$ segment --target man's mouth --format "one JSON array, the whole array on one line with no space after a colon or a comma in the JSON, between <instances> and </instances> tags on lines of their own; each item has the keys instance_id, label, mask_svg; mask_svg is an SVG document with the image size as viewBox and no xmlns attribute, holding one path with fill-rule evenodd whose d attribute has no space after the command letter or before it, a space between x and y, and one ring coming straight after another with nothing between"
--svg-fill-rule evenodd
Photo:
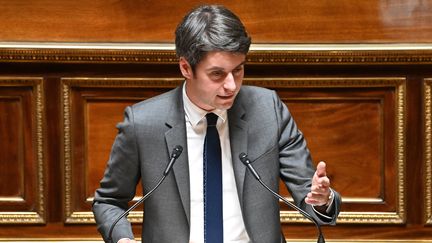
<instances>
[{"instance_id":1,"label":"man's mouth","mask_svg":"<svg viewBox=\"0 0 432 243\"><path fill-rule=\"evenodd\" d=\"M218 95L218 97L220 97L222 99L230 99L234 97L234 94L230 95L226 95L224 96Z\"/></svg>"}]
</instances>

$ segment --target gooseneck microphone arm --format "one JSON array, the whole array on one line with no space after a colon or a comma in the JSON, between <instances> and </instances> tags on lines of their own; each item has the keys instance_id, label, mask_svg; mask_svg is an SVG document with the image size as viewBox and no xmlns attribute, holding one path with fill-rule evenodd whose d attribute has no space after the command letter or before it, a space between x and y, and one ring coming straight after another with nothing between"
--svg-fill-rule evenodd
<instances>
[{"instance_id":1,"label":"gooseneck microphone arm","mask_svg":"<svg viewBox=\"0 0 432 243\"><path fill-rule=\"evenodd\" d=\"M325 243L325 240L321 230L321 228L319 224L316 220L316 219L311 216L306 212L280 195L267 186L261 179L261 178L252 165L250 161L245 153L240 153L239 158L244 165L248 168L255 178L259 181L261 185L274 195L276 197L286 203L286 204L299 212L306 218L313 222L317 228L318 232L318 238L317 242L320 243Z\"/></svg>"},{"instance_id":2,"label":"gooseneck microphone arm","mask_svg":"<svg viewBox=\"0 0 432 243\"><path fill-rule=\"evenodd\" d=\"M171 154L170 160L165 169L162 176L154 187L123 213L117 217L110 227L108 235L108 241L112 243L114 243L112 240L112 236L113 230L115 226L122 218L126 216L133 210L143 202L159 187L171 170L174 164L174 163L181 154L183 150L182 146L178 145L173 149L173 150Z\"/></svg>"}]
</instances>

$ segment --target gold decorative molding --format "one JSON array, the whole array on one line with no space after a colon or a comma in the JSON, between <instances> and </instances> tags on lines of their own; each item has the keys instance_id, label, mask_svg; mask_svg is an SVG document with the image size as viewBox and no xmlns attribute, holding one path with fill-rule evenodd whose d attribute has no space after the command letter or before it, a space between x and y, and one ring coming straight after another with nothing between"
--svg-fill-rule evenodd
<instances>
[{"instance_id":1,"label":"gold decorative molding","mask_svg":"<svg viewBox=\"0 0 432 243\"><path fill-rule=\"evenodd\" d=\"M312 64L316 65L331 64L347 65L355 64L359 65L364 64L432 64L432 44L302 44L252 44L247 59L248 64L275 64L298 65ZM174 44L160 43L63 43L0 42L0 62L37 62L60 63L142 63L175 64L178 60L175 54L175 48Z\"/></svg>"},{"instance_id":2,"label":"gold decorative molding","mask_svg":"<svg viewBox=\"0 0 432 243\"><path fill-rule=\"evenodd\" d=\"M327 88L344 87L348 88L377 87L389 87L394 89L396 99L395 102L395 124L396 130L395 132L396 166L398 178L397 179L396 212L341 212L338 218L338 223L361 224L400 224L404 223L406 219L405 198L405 148L406 128L405 119L406 109L405 105L406 87L406 79L397 77L373 78L329 78L244 78L244 84L246 84L276 89L279 88ZM309 221L296 212L288 211L281 211L281 222L286 223L296 222L297 223L304 223ZM353 199L342 200L346 202Z\"/></svg>"},{"instance_id":3,"label":"gold decorative molding","mask_svg":"<svg viewBox=\"0 0 432 243\"><path fill-rule=\"evenodd\" d=\"M34 93L33 104L32 110L34 111L33 119L35 122L35 130L32 135L35 139L33 140L35 147L35 161L37 169L37 191L35 195L37 199L36 212L29 211L9 212L0 212L0 224L36 224L45 223L45 213L44 170L44 152L43 145L44 147L43 132L44 107L43 96L43 78L37 77L0 77L0 86L19 87L31 87ZM13 198L13 201L17 201L17 198Z\"/></svg>"},{"instance_id":4,"label":"gold decorative molding","mask_svg":"<svg viewBox=\"0 0 432 243\"><path fill-rule=\"evenodd\" d=\"M393 87L402 92L404 92L405 78L401 78L397 77L393 78L378 78L374 77L368 78L351 78L331 77L305 78L244 78L243 85L251 85L265 87L274 89L279 88L320 88L345 88L376 87Z\"/></svg>"},{"instance_id":5,"label":"gold decorative molding","mask_svg":"<svg viewBox=\"0 0 432 243\"><path fill-rule=\"evenodd\" d=\"M425 136L424 140L425 146L425 164L424 162L425 169L425 173L424 177L425 183L425 200L424 198L425 206L425 223L431 225L432 225L432 93L431 89L432 85L432 78L424 79L424 122Z\"/></svg>"},{"instance_id":6,"label":"gold decorative molding","mask_svg":"<svg viewBox=\"0 0 432 243\"><path fill-rule=\"evenodd\" d=\"M77 77L75 78L62 78L62 83L68 87L69 89L73 87L91 87L114 88L128 88L132 87L135 88L139 87L146 88L173 88L181 84L185 80L181 78L98 78L90 77L92 78L82 77Z\"/></svg>"},{"instance_id":7,"label":"gold decorative molding","mask_svg":"<svg viewBox=\"0 0 432 243\"><path fill-rule=\"evenodd\" d=\"M398 206L397 211L399 218L394 218L394 222L393 220L392 223L404 223L406 214L405 209L405 171L406 155L405 151L406 131L406 99L406 81L403 77L403 81L402 81L396 85L396 105L395 109L396 113L396 153L397 173L398 177L397 188L397 202Z\"/></svg>"},{"instance_id":8,"label":"gold decorative molding","mask_svg":"<svg viewBox=\"0 0 432 243\"><path fill-rule=\"evenodd\" d=\"M71 186L70 186L72 175L71 162L72 164L71 157L72 159L71 142L70 127L71 121L70 116L71 118L70 106L71 102L70 101L70 89L68 85L62 82L63 87L62 92L61 98L62 96L61 102L63 121L63 152L62 154L63 158L64 170L65 186L64 190L65 200L65 210L66 220L72 214L71 209Z\"/></svg>"}]
</instances>

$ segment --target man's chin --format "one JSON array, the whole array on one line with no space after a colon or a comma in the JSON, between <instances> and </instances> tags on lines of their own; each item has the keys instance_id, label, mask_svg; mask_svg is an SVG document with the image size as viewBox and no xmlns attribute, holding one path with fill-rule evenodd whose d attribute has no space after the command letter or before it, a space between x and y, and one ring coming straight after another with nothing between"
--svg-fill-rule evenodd
<instances>
[{"instance_id":1,"label":"man's chin","mask_svg":"<svg viewBox=\"0 0 432 243\"><path fill-rule=\"evenodd\" d=\"M234 101L234 98L231 97L230 99L222 99L218 100L220 101L217 105L217 109L226 110L230 109L233 105Z\"/></svg>"},{"instance_id":2,"label":"man's chin","mask_svg":"<svg viewBox=\"0 0 432 243\"><path fill-rule=\"evenodd\" d=\"M230 104L226 104L220 105L216 108L222 110L227 110L231 108L233 104L234 103L228 103Z\"/></svg>"}]
</instances>

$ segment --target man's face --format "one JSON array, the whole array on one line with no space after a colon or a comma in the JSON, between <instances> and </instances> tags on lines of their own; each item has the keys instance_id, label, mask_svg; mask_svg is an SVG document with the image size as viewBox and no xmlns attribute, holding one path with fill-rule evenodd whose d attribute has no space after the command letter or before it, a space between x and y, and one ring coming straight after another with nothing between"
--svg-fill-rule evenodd
<instances>
[{"instance_id":1,"label":"man's face","mask_svg":"<svg viewBox=\"0 0 432 243\"><path fill-rule=\"evenodd\" d=\"M244 74L245 54L219 51L213 51L215 52L210 52L195 66L195 72L193 72L188 62L183 58L180 59L180 68L184 77L186 78L186 92L189 98L194 104L203 109L209 111L216 109L229 109L233 104L235 98L239 91L242 84Z\"/></svg>"}]
</instances>

